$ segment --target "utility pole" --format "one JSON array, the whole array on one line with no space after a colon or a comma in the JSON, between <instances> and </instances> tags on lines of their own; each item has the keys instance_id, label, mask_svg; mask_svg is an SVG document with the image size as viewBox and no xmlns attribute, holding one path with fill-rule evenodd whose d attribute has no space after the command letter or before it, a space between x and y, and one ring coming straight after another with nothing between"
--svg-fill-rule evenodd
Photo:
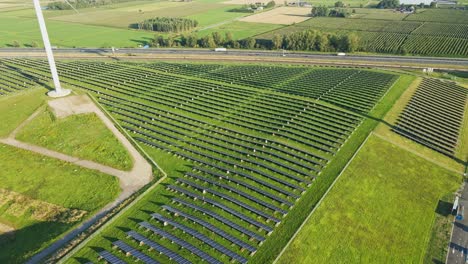
<instances>
[{"instance_id":1,"label":"utility pole","mask_svg":"<svg viewBox=\"0 0 468 264\"><path fill-rule=\"evenodd\" d=\"M72 90L62 89L60 82L51 46L46 27L45 22L40 4L39 0L33 0L34 5L38 21L40 28L43 41L48 60L55 88L55 90L48 92L48 96L53 97L63 97L69 95Z\"/></svg>"}]
</instances>

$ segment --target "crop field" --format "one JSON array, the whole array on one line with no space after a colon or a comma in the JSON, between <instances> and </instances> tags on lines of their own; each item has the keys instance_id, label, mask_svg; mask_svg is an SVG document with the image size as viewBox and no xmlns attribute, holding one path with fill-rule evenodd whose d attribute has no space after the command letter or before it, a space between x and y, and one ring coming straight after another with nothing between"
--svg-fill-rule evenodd
<instances>
[{"instance_id":1,"label":"crop field","mask_svg":"<svg viewBox=\"0 0 468 264\"><path fill-rule=\"evenodd\" d=\"M204 24L202 22L201 26L208 26L207 22L214 24L221 22L230 18L247 15L244 13L227 12L227 10L237 6L226 6L225 4L213 3L205 3L197 1L191 2L179 2L163 1L161 2L149 2L138 5L110 8L106 6L99 8L82 11L78 14L67 11L67 15L57 16L55 11L48 11L45 15L52 14L51 19L65 22L112 27L127 28L132 24L151 18L160 17L193 17L200 18Z\"/></svg>"},{"instance_id":2,"label":"crop field","mask_svg":"<svg viewBox=\"0 0 468 264\"><path fill-rule=\"evenodd\" d=\"M256 14L242 18L240 21L248 22L261 23L277 24L290 25L290 24L302 22L310 18L310 8L294 7L280 7L268 11Z\"/></svg>"},{"instance_id":3,"label":"crop field","mask_svg":"<svg viewBox=\"0 0 468 264\"><path fill-rule=\"evenodd\" d=\"M357 8L355 9L356 13L350 18L361 19L366 19L387 20L403 20L406 16L407 18L408 14L404 14L393 10L385 9L363 8Z\"/></svg>"},{"instance_id":4,"label":"crop field","mask_svg":"<svg viewBox=\"0 0 468 264\"><path fill-rule=\"evenodd\" d=\"M278 263L422 263L427 249L429 239L439 200L442 197L455 191L461 182L461 175L451 172L386 141L373 134L308 221L287 249ZM390 170L388 164L392 164Z\"/></svg>"},{"instance_id":5,"label":"crop field","mask_svg":"<svg viewBox=\"0 0 468 264\"><path fill-rule=\"evenodd\" d=\"M101 104L168 173L170 177L79 252L70 262L96 261L100 254L104 257L114 256L127 261L133 261L123 253L135 249L133 255L138 258L149 257L165 263L170 256L195 262L205 260L214 263L222 263L231 261L261 263L272 257L271 249L277 250L281 248L309 210L309 203L316 201L336 175L335 171L343 166L372 127L363 114L372 114L380 100L397 80L397 75L379 71L347 69L248 65L200 64L182 64L160 63L153 64L86 62L59 62L58 67L63 81L68 85L91 92ZM280 89L308 74L313 74L318 82L328 80L327 70L350 80L344 84L330 84L325 100L316 100L316 95L325 93L319 90L310 95L300 95L303 91L288 93ZM46 78L47 64L38 60L6 59L1 62L11 68L21 69L36 78ZM382 85L362 85L362 91L351 96L345 87L354 89L357 79L381 80ZM284 86L277 81L284 78Z\"/></svg>"},{"instance_id":6,"label":"crop field","mask_svg":"<svg viewBox=\"0 0 468 264\"><path fill-rule=\"evenodd\" d=\"M464 24L468 24L468 11L464 10L437 9L433 10L434 9L426 9L414 14L409 16L405 18L405 20L412 21L417 21L438 22L443 23Z\"/></svg>"},{"instance_id":7,"label":"crop field","mask_svg":"<svg viewBox=\"0 0 468 264\"><path fill-rule=\"evenodd\" d=\"M428 79L424 79L403 112L400 117L397 124L393 129L397 133L446 155L453 157L459 145L460 135L466 110L468 103L468 89L458 86L454 83Z\"/></svg>"},{"instance_id":8,"label":"crop field","mask_svg":"<svg viewBox=\"0 0 468 264\"><path fill-rule=\"evenodd\" d=\"M272 39L275 34L284 35L309 29L315 29L329 32L344 33L355 32L360 38L362 50L370 52L397 53L436 56L460 56L464 57L468 56L468 26L460 16L468 17L468 12L452 10L447 11L441 10L425 10L423 14L428 11L436 17L439 17L438 12L441 12L440 17L449 17L452 15L458 19L457 21L450 19L445 20L431 19L427 19L423 16L419 18L411 18L414 16L419 16L419 13L401 19L387 18L385 14L379 19L360 14L360 12L366 12L364 8L362 11L358 11L356 16L349 18L313 18L304 22L257 35L256 39ZM375 14L373 10L371 14Z\"/></svg>"}]
</instances>

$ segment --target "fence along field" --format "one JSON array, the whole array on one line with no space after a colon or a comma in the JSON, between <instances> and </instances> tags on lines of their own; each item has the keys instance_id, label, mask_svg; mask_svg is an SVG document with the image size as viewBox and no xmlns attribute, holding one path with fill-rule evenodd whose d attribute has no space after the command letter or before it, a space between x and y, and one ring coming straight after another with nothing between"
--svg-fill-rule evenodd
<instances>
[{"instance_id":1,"label":"fence along field","mask_svg":"<svg viewBox=\"0 0 468 264\"><path fill-rule=\"evenodd\" d=\"M310 28L326 31L337 32L354 32L359 36L361 41L360 45L362 51L391 53L398 53L422 55L447 56L468 56L468 18L468 11L454 10L438 10L425 10L420 13L410 15L406 17L401 21L397 20L393 20L357 18L313 18L301 23L263 34L258 35L256 39L272 39L275 34L283 35L304 30ZM453 19L451 16L455 17L460 19ZM442 17L447 17L446 21Z\"/></svg>"},{"instance_id":2,"label":"fence along field","mask_svg":"<svg viewBox=\"0 0 468 264\"><path fill-rule=\"evenodd\" d=\"M459 138L468 101L468 89L457 85L451 82L446 82L435 79L424 79L413 96L403 112L400 116L397 125L392 129L397 133L448 156L454 157L460 142Z\"/></svg>"},{"instance_id":3,"label":"fence along field","mask_svg":"<svg viewBox=\"0 0 468 264\"><path fill-rule=\"evenodd\" d=\"M291 97L277 91L276 83L282 71L287 82L318 69L304 67L235 66L221 65L155 64L149 65L84 62L59 62L58 66L64 82L93 93L99 101L138 142L155 158L163 162L171 178L142 200L129 214L118 220L118 226L112 226L77 254L76 258L95 261L99 256L133 261L122 252L135 249L133 256L167 262L169 257L195 262L206 261L216 263L234 261L244 263L261 248L271 235L288 225L281 225L301 202L301 198L306 191L314 188L316 179L320 179L322 171L335 162L335 158L350 136L363 123L363 116L329 104L299 96ZM344 71L343 76L371 74L373 79L388 80L387 84L372 91L366 90L366 95L357 92L356 98L374 100L395 81L393 74L370 71ZM16 59L3 61L8 65L22 69L37 78L46 74L48 66L42 61ZM345 93L329 94L329 99L335 98L336 102L351 101ZM353 104L351 110L358 106Z\"/></svg>"}]
</instances>

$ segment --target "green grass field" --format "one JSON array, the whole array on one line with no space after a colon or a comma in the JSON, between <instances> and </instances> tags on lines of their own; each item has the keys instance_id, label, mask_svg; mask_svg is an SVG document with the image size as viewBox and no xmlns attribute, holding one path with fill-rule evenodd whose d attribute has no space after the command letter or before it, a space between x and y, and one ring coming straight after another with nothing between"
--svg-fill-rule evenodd
<instances>
[{"instance_id":1,"label":"green grass field","mask_svg":"<svg viewBox=\"0 0 468 264\"><path fill-rule=\"evenodd\" d=\"M47 19L47 25L51 41L53 46L64 47L135 47L149 43L154 36L155 32L132 30L128 29L131 24L158 16L187 17L198 20L200 24L199 29L210 28L217 28L224 32L226 28L219 28L222 24L246 15L246 13L227 12L235 6L217 3L194 2L173 2L165 1L159 2L143 1L130 2L95 8L80 9L78 14L71 10L61 11L45 11L44 14ZM0 31L0 47L12 46L15 40L23 47L31 46L34 42L40 46L42 45L39 29L32 8L12 11L0 9L0 23L2 27ZM251 28L252 25L241 27L233 24L234 36L242 37L256 35L263 30L267 31L274 28L261 25L256 28ZM211 33L212 29L203 32Z\"/></svg>"},{"instance_id":2,"label":"green grass field","mask_svg":"<svg viewBox=\"0 0 468 264\"><path fill-rule=\"evenodd\" d=\"M120 191L118 180L114 177L95 172L39 155L4 145L0 145L0 166L2 170L0 177L0 190L5 190L19 194L19 198L10 201L2 192L0 202L0 222L16 228L13 238L5 239L0 236L0 263L20 263L49 244L63 233L100 208L113 200ZM75 210L85 211L86 215L73 219L72 214ZM62 208L63 212L57 212L58 208ZM32 203L23 204L33 199ZM4 204L6 198L8 203Z\"/></svg>"},{"instance_id":3,"label":"green grass field","mask_svg":"<svg viewBox=\"0 0 468 264\"><path fill-rule=\"evenodd\" d=\"M8 135L34 112L38 108L44 103L46 97L45 95L46 89L37 89L26 91L8 97L0 98L0 120L3 120L0 123L0 138L8 136Z\"/></svg>"},{"instance_id":4,"label":"green grass field","mask_svg":"<svg viewBox=\"0 0 468 264\"><path fill-rule=\"evenodd\" d=\"M131 157L122 145L95 114L91 114L72 116L62 119L56 119L53 113L44 108L43 112L24 128L20 132L17 136L18 140L48 148L56 151L83 159L90 160L119 169L125 170L129 170L134 166Z\"/></svg>"},{"instance_id":5,"label":"green grass field","mask_svg":"<svg viewBox=\"0 0 468 264\"><path fill-rule=\"evenodd\" d=\"M64 47L135 47L150 42L154 35L153 33L149 32L131 30L79 24L67 22L49 20L47 23L50 39L53 46ZM36 18L2 15L0 17L0 23L2 26L0 29L0 47L6 47L11 46L15 40L23 47L31 46L34 41L40 46L42 46L42 42Z\"/></svg>"},{"instance_id":6,"label":"green grass field","mask_svg":"<svg viewBox=\"0 0 468 264\"><path fill-rule=\"evenodd\" d=\"M441 197L455 191L461 182L461 177L437 166L415 155L405 151L375 136L372 136L309 220L282 257L279 263L410 263L421 262L425 254L438 202Z\"/></svg>"}]
</instances>

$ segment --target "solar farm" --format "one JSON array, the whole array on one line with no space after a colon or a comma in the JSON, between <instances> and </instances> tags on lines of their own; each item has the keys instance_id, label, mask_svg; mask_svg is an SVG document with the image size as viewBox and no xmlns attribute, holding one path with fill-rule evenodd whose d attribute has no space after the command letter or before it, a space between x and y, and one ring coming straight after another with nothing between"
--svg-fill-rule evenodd
<instances>
[{"instance_id":1,"label":"solar farm","mask_svg":"<svg viewBox=\"0 0 468 264\"><path fill-rule=\"evenodd\" d=\"M169 175L162 183L149 191L131 208L104 229L69 258L68 263L94 263L104 260L110 263L128 263L139 261L146 263L267 263L273 261L330 185L389 108L406 88L400 85L401 76L394 72L366 68L302 66L257 64L218 64L151 62L58 61L57 66L63 84L76 91L89 94L147 154ZM454 154L463 122L468 90L453 83L426 78L403 113L394 131L439 151L449 149L444 154ZM46 61L31 59L0 59L0 97L20 92L34 85L49 85L50 74ZM448 120L441 117L444 111L457 110L452 125L436 133L450 133L445 142L433 141L433 128ZM428 105L437 107L437 115L425 114ZM434 94L445 100L434 102Z\"/></svg>"},{"instance_id":2,"label":"solar farm","mask_svg":"<svg viewBox=\"0 0 468 264\"><path fill-rule=\"evenodd\" d=\"M453 157L459 145L459 140L468 98L468 90L453 83L429 79L424 79L417 91L401 115L398 123L394 131L419 143L446 155Z\"/></svg>"}]
</instances>

